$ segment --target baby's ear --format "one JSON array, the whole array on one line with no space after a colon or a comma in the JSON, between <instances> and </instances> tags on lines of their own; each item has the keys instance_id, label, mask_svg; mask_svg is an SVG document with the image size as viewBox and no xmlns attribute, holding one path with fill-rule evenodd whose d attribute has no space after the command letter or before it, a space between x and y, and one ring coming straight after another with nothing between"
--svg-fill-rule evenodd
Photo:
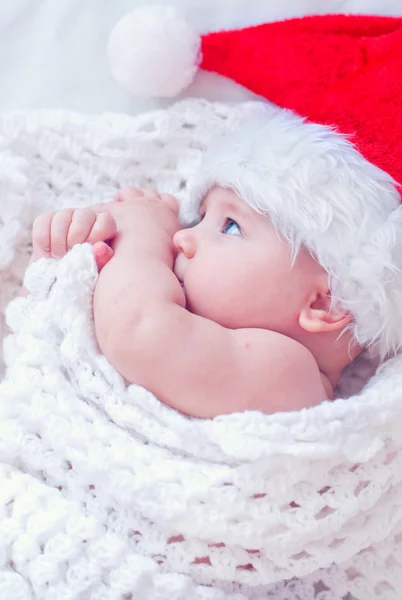
<instances>
[{"instance_id":1,"label":"baby's ear","mask_svg":"<svg viewBox=\"0 0 402 600\"><path fill-rule=\"evenodd\" d=\"M310 299L303 308L299 316L299 324L301 328L310 333L340 332L351 322L352 318L351 314L340 307L332 306L330 289L322 291L317 291Z\"/></svg>"}]
</instances>

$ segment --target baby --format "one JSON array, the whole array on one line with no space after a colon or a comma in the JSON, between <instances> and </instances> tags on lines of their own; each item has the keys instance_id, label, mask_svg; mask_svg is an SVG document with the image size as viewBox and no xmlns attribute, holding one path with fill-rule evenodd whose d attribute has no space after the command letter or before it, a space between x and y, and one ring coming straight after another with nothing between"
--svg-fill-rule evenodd
<instances>
[{"instance_id":1,"label":"baby","mask_svg":"<svg viewBox=\"0 0 402 600\"><path fill-rule=\"evenodd\" d=\"M349 313L332 307L327 273L304 248L293 263L289 245L277 235L269 219L253 210L230 189L216 187L207 194L201 206L202 221L196 227L181 229L178 219L178 206L174 197L151 190L128 189L119 193L116 202L78 210L65 210L37 217L33 229L33 260L45 256L60 258L76 243L91 242L100 273L94 297L94 319L97 338L102 351L119 372L130 382L145 386L162 401L187 414L203 418L250 409L268 413L311 406L331 397L343 369L360 350L356 345L350 352L351 335L339 336L350 320Z\"/></svg>"},{"instance_id":2,"label":"baby","mask_svg":"<svg viewBox=\"0 0 402 600\"><path fill-rule=\"evenodd\" d=\"M225 156L219 144L205 164L204 181L198 187L198 224L183 229L180 224L178 203L173 196L148 189L130 188L119 192L114 201L79 210L63 210L38 217L33 226L33 260L43 257L61 258L76 243L91 242L100 273L93 300L94 325L99 347L110 362L127 381L144 386L163 402L183 413L202 418L255 409L268 414L313 406L331 398L345 367L361 353L362 346L353 334L353 312L335 297L331 285L335 275L322 265L307 244L282 225L279 212L288 200L285 191L288 177L297 201L307 204L310 194L315 202L310 214L320 216L325 195L343 193L356 194L356 177L348 190L337 190L337 178L347 184L346 169L366 168L368 191L364 199L368 203L382 172L364 160L345 139L325 127L305 123L293 115L280 116L257 124L248 140L240 133L230 139L230 151L235 157L230 168L239 165L238 178L226 175L228 158L220 167L218 156ZM252 165L247 176L253 176L262 160L267 189L253 205L244 176L245 166ZM315 239L324 239L325 252L331 253L331 232L328 225L328 245L323 236L326 226L314 224L306 230ZM268 198L269 190L278 203L267 210L260 204ZM278 144L272 138L272 124L282 133ZM295 141L301 122L304 128L300 148ZM393 187L387 179L384 186L384 196ZM350 222L344 226L352 230L354 212L350 211ZM358 227L351 243L356 244ZM282 156L291 157L284 165ZM304 186L296 181L299 173ZM269 172L270 161L276 163Z\"/></svg>"}]
</instances>

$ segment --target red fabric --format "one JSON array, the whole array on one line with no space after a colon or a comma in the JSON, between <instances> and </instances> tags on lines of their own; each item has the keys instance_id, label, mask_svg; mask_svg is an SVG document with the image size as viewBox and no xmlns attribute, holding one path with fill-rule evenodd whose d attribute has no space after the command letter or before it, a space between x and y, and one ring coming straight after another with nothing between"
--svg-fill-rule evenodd
<instances>
[{"instance_id":1,"label":"red fabric","mask_svg":"<svg viewBox=\"0 0 402 600\"><path fill-rule=\"evenodd\" d=\"M361 153L370 161L388 172L402 185L402 18L369 16L325 15L266 24L241 30L212 33L204 36L202 42L203 60L201 67L228 77L282 107L292 109L312 121L335 126L341 133L354 134L353 140Z\"/></svg>"}]
</instances>

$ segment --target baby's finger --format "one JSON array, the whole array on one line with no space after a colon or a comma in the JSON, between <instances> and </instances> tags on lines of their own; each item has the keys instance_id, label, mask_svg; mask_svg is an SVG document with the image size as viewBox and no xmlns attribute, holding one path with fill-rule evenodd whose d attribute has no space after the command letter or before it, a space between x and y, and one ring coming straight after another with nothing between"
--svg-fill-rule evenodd
<instances>
[{"instance_id":1,"label":"baby's finger","mask_svg":"<svg viewBox=\"0 0 402 600\"><path fill-rule=\"evenodd\" d=\"M106 213L99 213L96 217L96 219L87 238L87 242L95 244L96 242L109 240L116 236L117 230L116 221L110 214Z\"/></svg>"},{"instance_id":2,"label":"baby's finger","mask_svg":"<svg viewBox=\"0 0 402 600\"><path fill-rule=\"evenodd\" d=\"M70 249L77 244L84 243L87 239L97 218L96 213L90 208L84 208L82 209L78 209L73 213L71 223L68 231L67 242L67 248Z\"/></svg>"},{"instance_id":3,"label":"baby's finger","mask_svg":"<svg viewBox=\"0 0 402 600\"><path fill-rule=\"evenodd\" d=\"M55 212L50 212L48 213L43 213L34 220L32 230L32 238L33 252L36 257L49 257L51 248L50 239L51 222Z\"/></svg>"},{"instance_id":4,"label":"baby's finger","mask_svg":"<svg viewBox=\"0 0 402 600\"><path fill-rule=\"evenodd\" d=\"M150 188L142 188L143 196L153 198L160 198L159 192L157 190Z\"/></svg>"},{"instance_id":5,"label":"baby's finger","mask_svg":"<svg viewBox=\"0 0 402 600\"><path fill-rule=\"evenodd\" d=\"M136 187L128 187L130 188L125 188L121 189L116 193L115 197L115 201L121 202L131 200L136 198L141 197L144 195L141 189Z\"/></svg>"},{"instance_id":6,"label":"baby's finger","mask_svg":"<svg viewBox=\"0 0 402 600\"><path fill-rule=\"evenodd\" d=\"M76 210L72 209L66 209L55 213L51 221L50 236L50 243L51 247L50 250L52 258L60 258L66 254L68 250L67 243L68 234L73 214Z\"/></svg>"},{"instance_id":7,"label":"baby's finger","mask_svg":"<svg viewBox=\"0 0 402 600\"><path fill-rule=\"evenodd\" d=\"M113 256L114 252L110 246L103 242L98 242L94 244L92 251L99 271L102 269Z\"/></svg>"},{"instance_id":8,"label":"baby's finger","mask_svg":"<svg viewBox=\"0 0 402 600\"><path fill-rule=\"evenodd\" d=\"M161 201L166 205L176 214L178 214L179 208L179 206L176 198L173 196L169 194L165 193L161 193L160 196Z\"/></svg>"}]
</instances>

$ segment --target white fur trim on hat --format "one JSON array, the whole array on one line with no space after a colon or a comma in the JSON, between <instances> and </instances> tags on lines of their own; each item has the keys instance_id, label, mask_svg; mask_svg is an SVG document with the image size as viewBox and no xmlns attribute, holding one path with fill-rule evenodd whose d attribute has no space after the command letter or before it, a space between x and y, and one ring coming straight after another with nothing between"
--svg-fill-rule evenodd
<instances>
[{"instance_id":1,"label":"white fur trim on hat","mask_svg":"<svg viewBox=\"0 0 402 600\"><path fill-rule=\"evenodd\" d=\"M255 117L242 124L237 131L221 136L207 150L200 170L193 182L189 203L181 212L182 222L197 222L200 203L207 192L215 185L231 188L254 209L268 215L277 229L291 245L295 254L303 244L329 273L331 292L334 300L351 313L354 318L351 328L358 344L375 346L381 357L402 347L402 210L396 184L389 175L363 158L348 139L325 126L307 122L290 111L281 110L275 111L255 103Z\"/></svg>"}]
</instances>

